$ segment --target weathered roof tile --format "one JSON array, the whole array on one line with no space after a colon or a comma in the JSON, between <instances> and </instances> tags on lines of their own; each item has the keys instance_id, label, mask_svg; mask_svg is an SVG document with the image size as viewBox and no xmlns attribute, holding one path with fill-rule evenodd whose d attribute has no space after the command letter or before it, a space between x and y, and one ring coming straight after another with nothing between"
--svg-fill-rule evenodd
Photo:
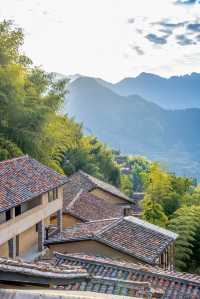
<instances>
[{"instance_id":1,"label":"weathered roof tile","mask_svg":"<svg viewBox=\"0 0 200 299\"><path fill-rule=\"evenodd\" d=\"M65 209L65 213L66 212L83 221L90 221L103 219L114 218L122 217L123 215L123 208L119 206L112 204L111 204L104 200L90 193L82 192L81 192L77 194L77 195L70 203Z\"/></svg>"},{"instance_id":2,"label":"weathered roof tile","mask_svg":"<svg viewBox=\"0 0 200 299\"><path fill-rule=\"evenodd\" d=\"M133 296L147 296L148 292L151 292L151 298L174 299L200 299L200 276L191 274L164 270L157 267L117 261L112 259L76 254L63 254L55 253L56 259L61 264L70 265L75 262L77 266L80 265L87 269L88 273L94 276L107 278L108 279L113 279L131 282L135 282L135 288L132 289L124 288L124 291ZM141 281L150 286L145 289L144 284L142 287ZM117 292L119 295L119 288ZM136 286L138 282L138 288Z\"/></svg>"},{"instance_id":3,"label":"weathered roof tile","mask_svg":"<svg viewBox=\"0 0 200 299\"><path fill-rule=\"evenodd\" d=\"M66 183L68 178L59 174L52 169L27 156L17 158L0 162L0 212L4 211L12 207L14 207L35 197L41 195L41 194Z\"/></svg>"}]
</instances>

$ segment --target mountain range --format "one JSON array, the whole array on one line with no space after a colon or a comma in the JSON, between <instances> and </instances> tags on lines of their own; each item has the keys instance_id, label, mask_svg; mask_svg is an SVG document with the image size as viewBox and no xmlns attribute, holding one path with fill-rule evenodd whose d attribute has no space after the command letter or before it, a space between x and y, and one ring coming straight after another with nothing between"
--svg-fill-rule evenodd
<instances>
[{"instance_id":1,"label":"mountain range","mask_svg":"<svg viewBox=\"0 0 200 299\"><path fill-rule=\"evenodd\" d=\"M200 108L200 74L196 73L192 73L191 75L178 76L174 76L169 78L164 78L153 74L145 73L141 73L140 75L134 78L126 78L115 84L110 83L100 79L96 79L100 82L99 83L108 88L112 90L119 95L126 96L134 94L138 94L143 97L159 105L164 108L169 109L175 109L196 108L196 107Z\"/></svg>"},{"instance_id":2,"label":"mountain range","mask_svg":"<svg viewBox=\"0 0 200 299\"><path fill-rule=\"evenodd\" d=\"M93 134L113 148L119 150L124 154L137 155L143 155L150 159L159 161L165 165L169 170L174 171L178 174L196 177L200 180L200 143L199 139L200 117L200 111L197 98L197 83L200 79L200 75L194 73L190 76L176 77L166 79L150 74L142 74L136 78L131 78L125 79L118 83L114 84L95 78L80 76L76 76L69 85L69 94L66 98L64 110L71 116L74 116L77 121L83 123L84 129L87 134ZM182 79L183 90L186 86L190 86L191 96L190 106L187 102L187 95L189 98L189 90L186 95L181 89L180 79ZM156 83L158 92L153 102L153 94L156 93ZM171 84L170 91L166 86ZM152 86L151 87L148 95L148 86ZM176 109L182 106L185 109ZM195 91L191 86L196 86ZM160 87L158 81L162 82ZM174 90L174 99L172 96ZM184 98L185 106L183 103Z\"/></svg>"}]
</instances>

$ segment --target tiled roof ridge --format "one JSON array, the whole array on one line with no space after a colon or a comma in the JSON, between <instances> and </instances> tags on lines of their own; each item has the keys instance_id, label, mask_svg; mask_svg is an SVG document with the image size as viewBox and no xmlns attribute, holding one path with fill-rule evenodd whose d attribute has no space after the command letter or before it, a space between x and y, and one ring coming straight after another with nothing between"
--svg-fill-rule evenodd
<instances>
[{"instance_id":1,"label":"tiled roof ridge","mask_svg":"<svg viewBox=\"0 0 200 299\"><path fill-rule=\"evenodd\" d=\"M92 275L92 280L96 280L99 281L99 280L112 283L115 282L117 282L118 285L121 284L129 286L131 285L135 287L138 286L136 287L141 287L150 288L151 286L149 282L143 281L139 281L127 280L116 278L111 277L107 278L109 277L104 277L96 275L94 275L93 277Z\"/></svg>"},{"instance_id":2,"label":"tiled roof ridge","mask_svg":"<svg viewBox=\"0 0 200 299\"><path fill-rule=\"evenodd\" d=\"M86 262L94 264L104 265L121 268L121 269L126 270L134 270L139 272L143 274L147 274L163 278L164 279L168 278L167 279L180 282L189 283L192 285L198 286L200 287L200 276L192 274L185 272L180 272L165 270L156 266L146 266L148 265L130 263L122 261L112 260L113 259L92 256L88 256L76 254L63 254L58 252L54 252L54 254L57 259L70 260L74 260L82 262ZM188 277L187 278L179 275L190 275L194 276L192 278ZM199 281L196 280L196 276L199 280Z\"/></svg>"},{"instance_id":3,"label":"tiled roof ridge","mask_svg":"<svg viewBox=\"0 0 200 299\"><path fill-rule=\"evenodd\" d=\"M78 199L81 194L83 193L83 189L81 188L74 198L72 200L65 209L66 210L70 211L71 208Z\"/></svg>"},{"instance_id":4,"label":"tiled roof ridge","mask_svg":"<svg viewBox=\"0 0 200 299\"><path fill-rule=\"evenodd\" d=\"M108 231L112 228L119 224L119 223L124 221L124 218L122 217L120 218L119 218L115 221L109 225L105 227L104 228L99 230L98 232L94 234L94 239L106 245L111 246L111 247L120 251L128 254L134 257L136 257L142 259L147 262L151 264L154 264L157 258L156 256L153 261L149 258L142 255L138 254L137 255L133 253L129 250L125 248L122 245L118 244L114 244L113 241L107 240L100 235ZM164 247L163 251L165 249Z\"/></svg>"},{"instance_id":5,"label":"tiled roof ridge","mask_svg":"<svg viewBox=\"0 0 200 299\"><path fill-rule=\"evenodd\" d=\"M28 275L38 276L53 277L58 277L63 278L61 277L69 278L78 277L76 276L85 277L89 277L89 275L86 270L77 267L78 272L74 271L77 269L69 269L62 267L55 266L51 265L45 265L45 266L41 263L32 263L24 262L19 260L15 260L3 258L0 258L0 271L7 272L5 271L21 273Z\"/></svg>"},{"instance_id":6,"label":"tiled roof ridge","mask_svg":"<svg viewBox=\"0 0 200 299\"><path fill-rule=\"evenodd\" d=\"M82 175L91 182L94 186L95 187L99 186L94 182L93 183L92 176L82 170L79 170L78 173L80 173Z\"/></svg>"},{"instance_id":7,"label":"tiled roof ridge","mask_svg":"<svg viewBox=\"0 0 200 299\"><path fill-rule=\"evenodd\" d=\"M79 170L78 173L82 175L88 180L89 180L89 182L93 184L93 188L98 188L103 189L112 194L113 194L118 197L122 197L127 200L127 201L132 202L132 200L122 192L121 191L120 189L108 182L103 181L103 180L93 176L87 173L82 170ZM106 189L104 189L102 185L100 187L100 183L104 184L113 188L122 194L118 194L118 195L113 193L113 192ZM95 182L95 181L99 182L99 184Z\"/></svg>"},{"instance_id":8,"label":"tiled roof ridge","mask_svg":"<svg viewBox=\"0 0 200 299\"><path fill-rule=\"evenodd\" d=\"M86 222L87 224L99 222L109 221L109 223L112 219L114 221L120 219L118 218L108 218L104 219L93 220ZM82 223L78 224L76 225L82 225L80 224Z\"/></svg>"},{"instance_id":9,"label":"tiled roof ridge","mask_svg":"<svg viewBox=\"0 0 200 299\"><path fill-rule=\"evenodd\" d=\"M13 160L13 162L17 160L24 159L26 158L27 159L31 157L27 154L25 155L24 155L17 157L11 158L6 160L0 161L0 165L3 164L10 162L12 162Z\"/></svg>"},{"instance_id":10,"label":"tiled roof ridge","mask_svg":"<svg viewBox=\"0 0 200 299\"><path fill-rule=\"evenodd\" d=\"M120 219L118 218L109 218L107 219L103 219L92 221L90 221L82 223L78 223L74 226L70 227L68 227L65 229L63 229L63 233L65 233L65 230L72 230L73 232L74 227L79 227L90 224L104 222L108 221L108 224L103 225L103 227L108 226L111 221L115 221ZM92 232L89 232L82 236L68 237L67 239L68 241L72 241L93 240L97 240L96 237L96 233ZM60 234L59 237L55 238L54 238L53 234L52 237L49 239L45 240L45 244L48 245L46 244L57 243L63 243L67 240L66 239L64 236L62 239L62 234Z\"/></svg>"},{"instance_id":11,"label":"tiled roof ridge","mask_svg":"<svg viewBox=\"0 0 200 299\"><path fill-rule=\"evenodd\" d=\"M133 216L126 216L128 217L124 217L124 220L141 226L154 231L161 234L173 239L174 240L176 240L178 236L179 235L171 231L164 228L158 226L146 221Z\"/></svg>"},{"instance_id":12,"label":"tiled roof ridge","mask_svg":"<svg viewBox=\"0 0 200 299\"><path fill-rule=\"evenodd\" d=\"M1 161L0 160L0 165L3 164L10 163L8 162L13 162L21 160L27 160L34 161L39 164L43 167L44 167L57 174L62 177L67 179L68 181L68 177L65 175L59 173L55 170L47 165L42 163L42 162L39 161L34 158L33 158L27 154L22 156L21 156L5 160Z\"/></svg>"}]
</instances>

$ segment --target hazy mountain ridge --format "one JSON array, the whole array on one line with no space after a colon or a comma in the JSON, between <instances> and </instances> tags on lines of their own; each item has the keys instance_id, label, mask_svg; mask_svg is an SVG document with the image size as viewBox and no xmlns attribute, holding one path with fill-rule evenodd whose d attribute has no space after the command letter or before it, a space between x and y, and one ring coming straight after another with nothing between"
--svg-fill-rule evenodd
<instances>
[{"instance_id":1,"label":"hazy mountain ridge","mask_svg":"<svg viewBox=\"0 0 200 299\"><path fill-rule=\"evenodd\" d=\"M65 112L68 112L70 116L75 116L76 120L84 123L84 127L87 133L93 133L100 139L116 149L120 149L123 153L144 155L152 159L159 160L164 162L179 173L194 176L200 177L199 165L200 157L199 127L200 121L200 109L190 109L170 111L164 109L153 103L146 100L138 95L126 96L121 96L111 90L94 78L84 77L80 77L70 84L70 91L65 104Z\"/></svg>"},{"instance_id":2,"label":"hazy mountain ridge","mask_svg":"<svg viewBox=\"0 0 200 299\"><path fill-rule=\"evenodd\" d=\"M147 73L141 73L140 75L134 78L126 78L115 84L110 83L100 79L96 80L101 84L109 88L118 94L125 96L133 94L138 94L143 97L159 105L164 108L171 109L200 108L200 74L196 73L192 73L191 75L178 76L174 76L167 79L153 74Z\"/></svg>"}]
</instances>

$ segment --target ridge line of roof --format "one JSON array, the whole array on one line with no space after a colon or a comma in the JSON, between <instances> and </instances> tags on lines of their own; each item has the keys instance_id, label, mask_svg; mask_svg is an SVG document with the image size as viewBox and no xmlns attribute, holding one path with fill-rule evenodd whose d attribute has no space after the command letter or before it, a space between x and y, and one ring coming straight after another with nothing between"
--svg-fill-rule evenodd
<instances>
[{"instance_id":1,"label":"ridge line of roof","mask_svg":"<svg viewBox=\"0 0 200 299\"><path fill-rule=\"evenodd\" d=\"M133 216L126 216L125 218L124 216L124 220L141 226L154 231L161 234L173 239L174 240L176 240L178 238L178 234L175 233L171 231L164 228L158 226L146 221Z\"/></svg>"},{"instance_id":2,"label":"ridge line of roof","mask_svg":"<svg viewBox=\"0 0 200 299\"><path fill-rule=\"evenodd\" d=\"M6 163L10 161L14 161L26 158L30 158L31 157L27 154L25 155L24 155L17 157L12 158L1 161L0 160L0 164Z\"/></svg>"},{"instance_id":3,"label":"ridge line of roof","mask_svg":"<svg viewBox=\"0 0 200 299\"><path fill-rule=\"evenodd\" d=\"M109 224L105 227L102 229L98 229L100 230L94 235L98 237L99 235L100 234L105 232L116 225L117 224L121 222L122 219L123 221L123 217L118 217L120 218L114 218L113 217L113 222ZM112 218L110 219L111 221L112 219Z\"/></svg>"},{"instance_id":4,"label":"ridge line of roof","mask_svg":"<svg viewBox=\"0 0 200 299\"><path fill-rule=\"evenodd\" d=\"M66 208L66 210L70 210L73 205L77 200L83 191L82 187L79 191L68 205Z\"/></svg>"},{"instance_id":5,"label":"ridge line of roof","mask_svg":"<svg viewBox=\"0 0 200 299\"><path fill-rule=\"evenodd\" d=\"M89 182L93 184L94 188L99 188L107 192L120 198L122 198L127 201L131 203L133 203L133 201L120 190L120 189L113 185L108 182L103 181L103 180L89 174L81 170L79 170L78 173L82 175L87 179L89 180ZM94 181L95 180L99 181L99 182L112 187L112 188L116 189L116 191L120 192L120 194L116 194L111 191L107 190L101 186L97 185L99 184Z\"/></svg>"},{"instance_id":6,"label":"ridge line of roof","mask_svg":"<svg viewBox=\"0 0 200 299\"><path fill-rule=\"evenodd\" d=\"M185 274L191 274L189 273L183 272L169 271L171 272L162 269L157 266L145 265L141 264L129 263L125 262L117 261L110 259L109 260L102 258L98 259L98 257L92 256L88 256L89 258L82 256L75 255L71 254L65 254L57 252L54 252L55 257L61 260L62 259L67 260L67 259L71 260L84 261L88 263L105 265L107 266L118 267L124 269L133 270L141 272L145 274L150 273L150 275L160 276L164 278L167 278L171 280L178 280L182 282L186 282L194 285L198 285L199 287L199 282L196 281L188 277L188 278L176 276L172 276L174 275ZM163 272L157 272L156 270L161 271ZM104 259L104 261L102 260L100 259Z\"/></svg>"}]
</instances>

